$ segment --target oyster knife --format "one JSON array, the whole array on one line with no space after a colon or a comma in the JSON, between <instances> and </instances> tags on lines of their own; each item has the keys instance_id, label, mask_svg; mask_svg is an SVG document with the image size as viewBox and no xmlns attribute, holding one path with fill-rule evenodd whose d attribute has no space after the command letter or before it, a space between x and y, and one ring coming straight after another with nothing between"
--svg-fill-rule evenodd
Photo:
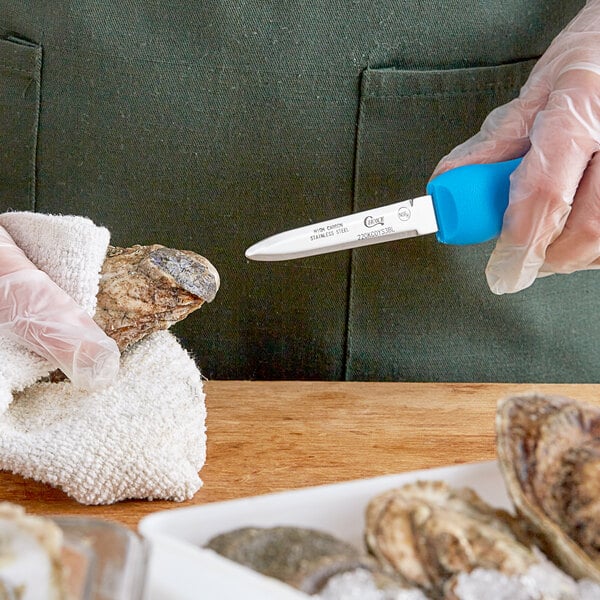
<instances>
[{"instance_id":1,"label":"oyster knife","mask_svg":"<svg viewBox=\"0 0 600 600\"><path fill-rule=\"evenodd\" d=\"M485 242L498 236L501 230L503 216L508 204L510 176L520 163L520 159L488 164L466 165L446 172L429 181L426 189L427 195L301 227L273 235L249 247L245 254L247 258L258 261L276 261L299 258L434 233L438 241L446 244L465 245Z\"/></svg>"}]
</instances>

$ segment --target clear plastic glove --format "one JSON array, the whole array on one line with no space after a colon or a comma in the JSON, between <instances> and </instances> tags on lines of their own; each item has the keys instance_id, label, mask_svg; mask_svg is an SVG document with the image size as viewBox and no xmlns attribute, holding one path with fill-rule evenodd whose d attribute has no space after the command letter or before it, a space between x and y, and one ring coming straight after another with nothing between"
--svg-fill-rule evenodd
<instances>
[{"instance_id":1,"label":"clear plastic glove","mask_svg":"<svg viewBox=\"0 0 600 600\"><path fill-rule=\"evenodd\" d=\"M434 175L465 164L497 162L524 156L522 163L512 175L509 205L505 214L502 231L488 264L486 274L490 289L497 294L515 292L530 286L536 277L556 273L569 273L579 270L600 268L600 156L595 154L600 147L600 0L591 0L555 39L533 69L518 98L492 111L485 120L479 133L456 148L435 167Z\"/></svg>"},{"instance_id":2,"label":"clear plastic glove","mask_svg":"<svg viewBox=\"0 0 600 600\"><path fill-rule=\"evenodd\" d=\"M101 389L113 381L117 374L119 366L119 351L115 342L105 334L86 312L65 292L50 279L47 274L37 268L16 245L6 230L0 226L0 334L16 341L46 359L54 366L61 369L77 387L92 390Z\"/></svg>"}]
</instances>

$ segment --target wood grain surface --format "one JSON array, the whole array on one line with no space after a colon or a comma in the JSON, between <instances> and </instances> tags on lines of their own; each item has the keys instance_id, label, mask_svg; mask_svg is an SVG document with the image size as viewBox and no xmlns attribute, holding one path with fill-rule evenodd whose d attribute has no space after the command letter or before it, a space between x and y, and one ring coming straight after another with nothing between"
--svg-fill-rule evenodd
<instances>
[{"instance_id":1,"label":"wood grain surface","mask_svg":"<svg viewBox=\"0 0 600 600\"><path fill-rule=\"evenodd\" d=\"M0 471L0 498L24 505L32 513L46 515L82 515L113 520L135 529L140 518L155 511L304 487L426 468L495 459L494 415L497 399L512 394L533 391L565 395L575 399L600 404L600 385L464 384L325 382L272 382L210 381L205 384L207 411L207 463L200 473L205 484L192 500L184 503L133 501L98 507L80 505L55 488Z\"/></svg>"}]
</instances>

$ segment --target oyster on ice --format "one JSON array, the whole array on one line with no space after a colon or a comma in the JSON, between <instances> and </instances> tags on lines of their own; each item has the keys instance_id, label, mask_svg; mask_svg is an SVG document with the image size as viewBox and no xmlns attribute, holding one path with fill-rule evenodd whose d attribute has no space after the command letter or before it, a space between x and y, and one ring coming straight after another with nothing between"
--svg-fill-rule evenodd
<instances>
[{"instance_id":1,"label":"oyster on ice","mask_svg":"<svg viewBox=\"0 0 600 600\"><path fill-rule=\"evenodd\" d=\"M497 452L505 483L518 514L523 517L539 545L550 558L575 578L590 578L600 583L600 408L562 397L532 394L506 398L499 403L496 416Z\"/></svg>"},{"instance_id":2,"label":"oyster on ice","mask_svg":"<svg viewBox=\"0 0 600 600\"><path fill-rule=\"evenodd\" d=\"M488 506L472 489L454 489L440 481L419 481L388 491L373 498L367 506L365 537L368 548L381 563L400 575L411 585L419 586L432 598L450 597L454 578L461 573L468 573L477 568L496 569L508 575L521 574L538 561L536 555L522 539L518 523L507 512Z\"/></svg>"},{"instance_id":3,"label":"oyster on ice","mask_svg":"<svg viewBox=\"0 0 600 600\"><path fill-rule=\"evenodd\" d=\"M0 599L37 600L67 600L62 561L62 549L63 535L59 527L49 519L26 514L23 507L5 502L0 502Z\"/></svg>"},{"instance_id":4,"label":"oyster on ice","mask_svg":"<svg viewBox=\"0 0 600 600\"><path fill-rule=\"evenodd\" d=\"M322 531L298 527L277 526L269 528L247 527L233 530L214 537L207 543L206 547L231 560L255 570L262 574L279 580L308 594L314 594L320 591L331 578L341 573L362 569L382 578L382 584L391 584L383 573L377 573L377 566L371 558L350 544Z\"/></svg>"}]
</instances>

